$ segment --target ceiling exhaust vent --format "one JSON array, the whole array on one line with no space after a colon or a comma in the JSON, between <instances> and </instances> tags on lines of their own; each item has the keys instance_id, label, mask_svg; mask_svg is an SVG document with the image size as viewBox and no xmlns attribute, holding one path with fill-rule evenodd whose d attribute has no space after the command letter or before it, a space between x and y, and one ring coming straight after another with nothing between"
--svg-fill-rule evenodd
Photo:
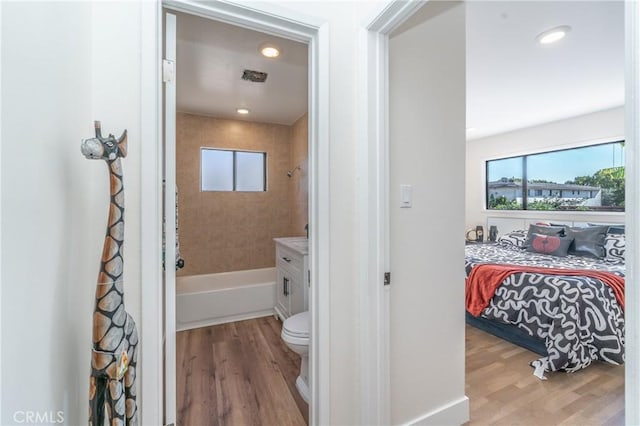
<instances>
[{"instance_id":1,"label":"ceiling exhaust vent","mask_svg":"<svg viewBox=\"0 0 640 426\"><path fill-rule=\"evenodd\" d=\"M263 83L266 81L268 75L267 73L253 70L246 70L246 68L243 72L242 79L247 81Z\"/></svg>"}]
</instances>

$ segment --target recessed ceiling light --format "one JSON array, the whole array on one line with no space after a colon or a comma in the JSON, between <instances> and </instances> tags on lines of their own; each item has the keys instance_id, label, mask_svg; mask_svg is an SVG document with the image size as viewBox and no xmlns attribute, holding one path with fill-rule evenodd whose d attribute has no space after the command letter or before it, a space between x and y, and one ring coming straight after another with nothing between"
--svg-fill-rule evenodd
<instances>
[{"instance_id":1,"label":"recessed ceiling light","mask_svg":"<svg viewBox=\"0 0 640 426\"><path fill-rule=\"evenodd\" d=\"M275 58L279 56L280 55L280 51L277 47L273 45L268 44L260 47L260 51L262 55L268 58Z\"/></svg>"},{"instance_id":2,"label":"recessed ceiling light","mask_svg":"<svg viewBox=\"0 0 640 426\"><path fill-rule=\"evenodd\" d=\"M569 31L571 31L571 26L559 26L543 32L536 36L536 40L541 44L545 45L554 43L564 38Z\"/></svg>"},{"instance_id":3,"label":"recessed ceiling light","mask_svg":"<svg viewBox=\"0 0 640 426\"><path fill-rule=\"evenodd\" d=\"M244 115L246 115L250 113L250 110L246 108L237 108L236 112L239 114Z\"/></svg>"}]
</instances>

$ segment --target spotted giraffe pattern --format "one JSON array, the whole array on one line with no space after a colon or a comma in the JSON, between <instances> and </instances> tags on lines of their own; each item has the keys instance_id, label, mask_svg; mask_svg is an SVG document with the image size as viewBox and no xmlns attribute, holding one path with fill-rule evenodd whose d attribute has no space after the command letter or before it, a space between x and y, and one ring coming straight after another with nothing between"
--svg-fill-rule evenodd
<instances>
[{"instance_id":1,"label":"spotted giraffe pattern","mask_svg":"<svg viewBox=\"0 0 640 426\"><path fill-rule=\"evenodd\" d=\"M112 426L129 425L137 425L136 379L138 334L134 320L125 310L124 301L123 276L124 210L124 192L121 159L126 156L127 140L126 130L118 140L112 135L106 138L101 137L100 122L95 122L96 137L82 141L81 151L88 159L102 159L106 161L110 171L110 203L108 221L96 291L93 318L93 346L91 360L91 372L89 394L89 424L93 426L102 426L106 415Z\"/></svg>"}]
</instances>

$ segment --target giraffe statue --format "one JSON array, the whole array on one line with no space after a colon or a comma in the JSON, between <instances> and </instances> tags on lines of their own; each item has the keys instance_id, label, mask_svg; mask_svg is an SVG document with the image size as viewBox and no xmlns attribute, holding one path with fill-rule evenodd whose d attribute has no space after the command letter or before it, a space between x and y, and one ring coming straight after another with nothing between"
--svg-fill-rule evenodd
<instances>
[{"instance_id":1,"label":"giraffe statue","mask_svg":"<svg viewBox=\"0 0 640 426\"><path fill-rule=\"evenodd\" d=\"M83 140L81 146L81 152L88 159L105 160L109 168L110 178L110 204L107 227L96 289L93 319L93 344L91 358L91 371L89 393L89 426L104 426L105 408L111 426L129 425L137 425L136 384L136 361L138 338L135 322L125 310L124 301L123 278L124 204L124 194L121 159L127 155L127 131L117 140L111 133L107 138L102 137L100 121L95 121L95 138Z\"/></svg>"}]
</instances>

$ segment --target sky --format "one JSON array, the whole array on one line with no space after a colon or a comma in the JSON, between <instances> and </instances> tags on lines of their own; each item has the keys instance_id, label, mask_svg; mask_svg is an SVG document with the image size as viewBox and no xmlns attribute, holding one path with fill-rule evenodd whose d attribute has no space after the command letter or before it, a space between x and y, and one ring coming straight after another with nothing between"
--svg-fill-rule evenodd
<instances>
[{"instance_id":1,"label":"sky","mask_svg":"<svg viewBox=\"0 0 640 426\"><path fill-rule=\"evenodd\" d=\"M528 180L539 179L560 183L564 183L578 176L592 175L600 169L625 165L624 148L618 143L599 145L587 147L533 155L529 155L527 160L528 170ZM503 177L522 177L522 156L489 162L488 181L496 181Z\"/></svg>"}]
</instances>

